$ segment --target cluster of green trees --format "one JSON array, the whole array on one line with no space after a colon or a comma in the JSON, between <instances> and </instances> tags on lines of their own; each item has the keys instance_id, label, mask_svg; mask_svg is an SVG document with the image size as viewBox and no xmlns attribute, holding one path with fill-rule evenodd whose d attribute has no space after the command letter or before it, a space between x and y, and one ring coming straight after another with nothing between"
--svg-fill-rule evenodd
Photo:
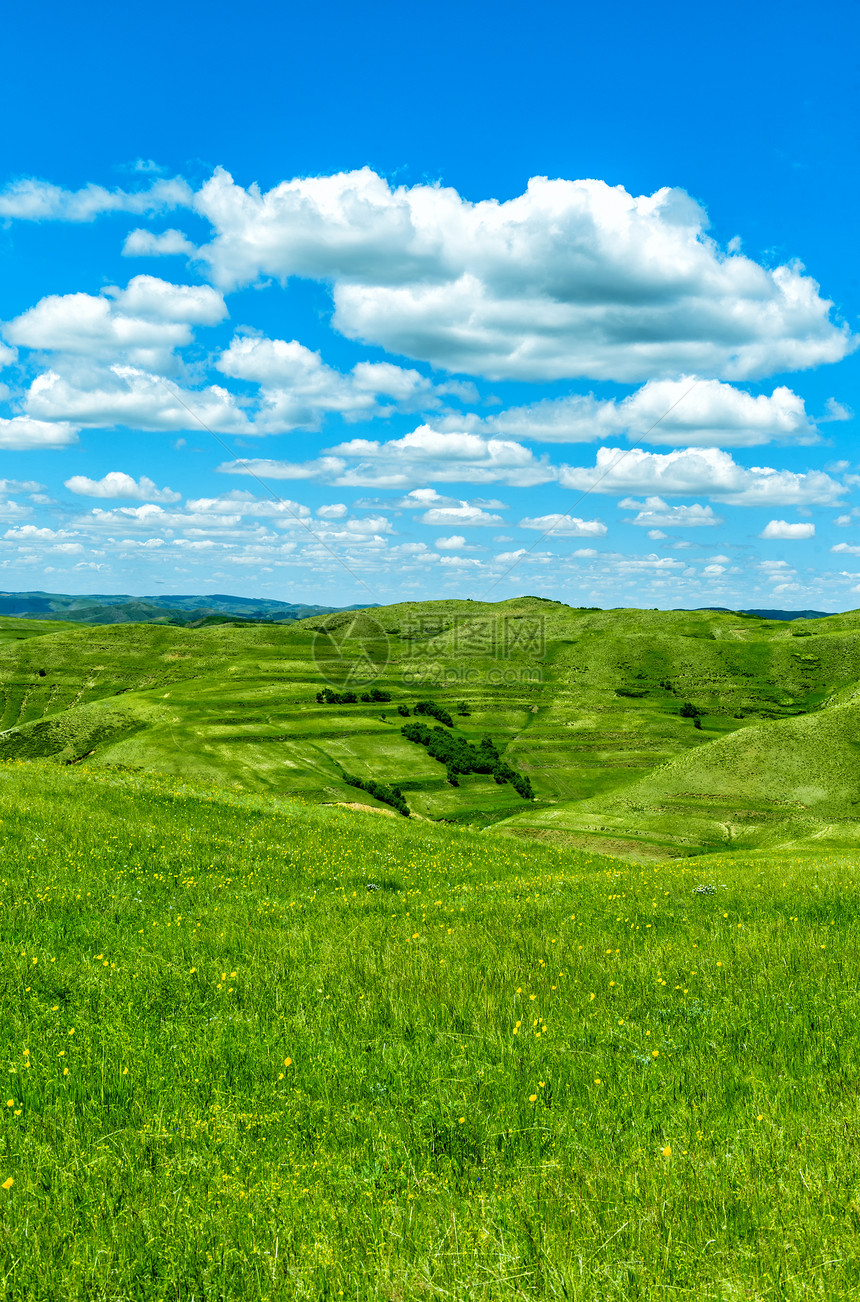
<instances>
[{"instance_id":1,"label":"cluster of green trees","mask_svg":"<svg viewBox=\"0 0 860 1302\"><path fill-rule=\"evenodd\" d=\"M353 704L359 701L364 703L387 702L391 701L391 693L373 687L369 692L359 695L351 691L340 693L326 686L316 694L317 703L328 704Z\"/></svg>"},{"instance_id":2,"label":"cluster of green trees","mask_svg":"<svg viewBox=\"0 0 860 1302\"><path fill-rule=\"evenodd\" d=\"M380 783L372 779L364 780L350 774L344 773L343 778L346 784L355 787L368 793L381 802L390 805L405 817L409 817L410 811L400 788Z\"/></svg>"},{"instance_id":3,"label":"cluster of green trees","mask_svg":"<svg viewBox=\"0 0 860 1302\"><path fill-rule=\"evenodd\" d=\"M431 729L422 723L416 722L402 726L401 734L412 742L425 746L431 757L446 765L447 779L452 785L458 786L458 775L472 773L491 774L498 784L510 783L522 798L530 800L534 795L529 778L515 770L503 761L492 739L488 735L483 738L478 746L474 746L455 733L450 733L439 727Z\"/></svg>"},{"instance_id":4,"label":"cluster of green trees","mask_svg":"<svg viewBox=\"0 0 860 1302\"><path fill-rule=\"evenodd\" d=\"M417 701L413 707L415 715L428 715L436 719L448 727L453 727L453 719L449 712L443 707L432 701Z\"/></svg>"},{"instance_id":5,"label":"cluster of green trees","mask_svg":"<svg viewBox=\"0 0 860 1302\"><path fill-rule=\"evenodd\" d=\"M694 727L698 729L702 728L701 717L702 711L696 706L689 702L685 702L682 706L679 712L680 716L684 718L689 718L693 720Z\"/></svg>"}]
</instances>

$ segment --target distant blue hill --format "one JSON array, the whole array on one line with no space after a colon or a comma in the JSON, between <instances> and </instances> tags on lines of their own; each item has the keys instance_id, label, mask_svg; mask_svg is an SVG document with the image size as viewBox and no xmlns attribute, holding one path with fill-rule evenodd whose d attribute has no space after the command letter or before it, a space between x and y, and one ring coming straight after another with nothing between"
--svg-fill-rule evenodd
<instances>
[{"instance_id":1,"label":"distant blue hill","mask_svg":"<svg viewBox=\"0 0 860 1302\"><path fill-rule=\"evenodd\" d=\"M94 594L72 595L35 591L0 594L0 615L101 624L140 623L192 624L233 619L274 622L286 622L364 607L352 606L345 608L284 602L270 599L242 597L224 594L189 595L177 594L137 597L125 594Z\"/></svg>"},{"instance_id":2,"label":"distant blue hill","mask_svg":"<svg viewBox=\"0 0 860 1302\"><path fill-rule=\"evenodd\" d=\"M713 611L738 614L757 617L763 619L789 621L800 619L810 619L825 618L834 613L815 610L797 610L793 611L777 609L750 609L734 610L724 607L708 606L695 609L706 611Z\"/></svg>"}]
</instances>

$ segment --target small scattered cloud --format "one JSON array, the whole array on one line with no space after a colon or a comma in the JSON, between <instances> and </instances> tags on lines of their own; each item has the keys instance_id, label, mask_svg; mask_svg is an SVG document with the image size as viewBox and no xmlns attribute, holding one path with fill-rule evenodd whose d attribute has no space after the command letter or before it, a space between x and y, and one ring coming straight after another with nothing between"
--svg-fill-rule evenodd
<instances>
[{"instance_id":1,"label":"small scattered cloud","mask_svg":"<svg viewBox=\"0 0 860 1302\"><path fill-rule=\"evenodd\" d=\"M122 249L122 256L171 256L176 255L193 256L196 251L196 247L181 230L173 228L157 233L139 228L129 232Z\"/></svg>"},{"instance_id":2,"label":"small scattered cloud","mask_svg":"<svg viewBox=\"0 0 860 1302\"><path fill-rule=\"evenodd\" d=\"M712 527L723 523L722 518L717 515L711 507L698 504L670 506L659 496L648 497L644 502L626 498L619 502L619 508L629 510L637 510L637 515L626 522L639 526L652 528L683 527Z\"/></svg>"},{"instance_id":3,"label":"small scattered cloud","mask_svg":"<svg viewBox=\"0 0 860 1302\"><path fill-rule=\"evenodd\" d=\"M770 520L758 536L764 539L797 540L807 539L813 537L815 533L815 524L806 522L789 523L781 520Z\"/></svg>"},{"instance_id":4,"label":"small scattered cloud","mask_svg":"<svg viewBox=\"0 0 860 1302\"><path fill-rule=\"evenodd\" d=\"M475 527L496 526L504 524L503 517L487 512L464 501L455 507L438 507L432 508L419 517L420 523L433 526L446 526Z\"/></svg>"},{"instance_id":5,"label":"small scattered cloud","mask_svg":"<svg viewBox=\"0 0 860 1302\"><path fill-rule=\"evenodd\" d=\"M535 517L526 517L519 522L521 528L550 533L558 537L597 537L607 535L607 526L597 519L587 520L559 513Z\"/></svg>"},{"instance_id":6,"label":"small scattered cloud","mask_svg":"<svg viewBox=\"0 0 860 1302\"><path fill-rule=\"evenodd\" d=\"M825 414L818 418L819 423L837 422L841 422L853 419L854 414L851 408L831 397L827 401L825 407Z\"/></svg>"}]
</instances>

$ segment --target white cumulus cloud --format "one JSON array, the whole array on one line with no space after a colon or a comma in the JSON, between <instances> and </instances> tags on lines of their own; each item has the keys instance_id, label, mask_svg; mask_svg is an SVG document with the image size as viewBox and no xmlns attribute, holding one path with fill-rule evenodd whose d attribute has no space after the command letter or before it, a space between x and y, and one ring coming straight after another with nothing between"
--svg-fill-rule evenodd
<instances>
[{"instance_id":1,"label":"white cumulus cloud","mask_svg":"<svg viewBox=\"0 0 860 1302\"><path fill-rule=\"evenodd\" d=\"M520 521L520 527L545 532L552 532L554 536L595 537L604 536L607 532L606 524L598 520L586 520L561 514L551 514L538 517L527 517Z\"/></svg>"},{"instance_id":2,"label":"white cumulus cloud","mask_svg":"<svg viewBox=\"0 0 860 1302\"><path fill-rule=\"evenodd\" d=\"M78 436L76 429L66 421L51 422L26 416L18 416L7 419L0 416L0 448L8 450L29 450L64 447L77 442Z\"/></svg>"},{"instance_id":3,"label":"white cumulus cloud","mask_svg":"<svg viewBox=\"0 0 860 1302\"><path fill-rule=\"evenodd\" d=\"M122 256L165 256L180 255L191 256L196 252L196 248L182 231L172 228L158 233L139 228L129 232L122 249Z\"/></svg>"},{"instance_id":4,"label":"white cumulus cloud","mask_svg":"<svg viewBox=\"0 0 860 1302\"><path fill-rule=\"evenodd\" d=\"M817 470L802 473L765 467L745 468L736 463L728 452L714 448L688 448L665 453L651 453L638 448L624 450L601 446L594 467L562 467L559 476L562 485L573 489L606 493L630 493L661 496L702 495L733 505L790 505L833 504L844 495L845 489L828 475Z\"/></svg>"},{"instance_id":5,"label":"white cumulus cloud","mask_svg":"<svg viewBox=\"0 0 860 1302\"><path fill-rule=\"evenodd\" d=\"M771 394L754 395L725 382L685 376L675 380L651 381L624 399L597 400L591 395L573 395L509 409L482 419L473 417L469 427L479 432L521 437L547 442L587 442L623 436L657 445L745 447L770 443L813 443L819 438L814 422L807 415L803 399L785 386L776 387ZM451 417L442 428L457 420Z\"/></svg>"},{"instance_id":6,"label":"white cumulus cloud","mask_svg":"<svg viewBox=\"0 0 860 1302\"><path fill-rule=\"evenodd\" d=\"M455 526L462 527L497 526L504 523L503 517L483 510L464 501L455 507L435 507L426 511L419 518L420 522L427 525L448 527Z\"/></svg>"},{"instance_id":7,"label":"white cumulus cloud","mask_svg":"<svg viewBox=\"0 0 860 1302\"><path fill-rule=\"evenodd\" d=\"M502 379L550 380L581 376L630 382L689 373L734 379L808 367L842 358L854 345L847 328L832 321L830 303L797 263L769 269L736 252L723 251L709 236L706 212L682 190L665 188L638 198L598 180L531 179L525 193L510 201L467 202L452 188L424 185L393 187L367 167L354 172L284 181L267 192L239 186L220 168L195 196L196 209L211 222L215 237L199 251L222 288L252 283L262 276L306 276L333 283L336 327L346 334L451 371Z\"/></svg>"},{"instance_id":8,"label":"white cumulus cloud","mask_svg":"<svg viewBox=\"0 0 860 1302\"><path fill-rule=\"evenodd\" d=\"M811 538L815 533L815 524L805 522L791 523L781 520L770 520L759 536L764 539L793 540L799 540Z\"/></svg>"},{"instance_id":9,"label":"white cumulus cloud","mask_svg":"<svg viewBox=\"0 0 860 1302\"><path fill-rule=\"evenodd\" d=\"M223 473L249 474L286 479L314 479L339 487L365 487L405 489L431 481L455 483L504 483L525 487L550 481L556 477L556 468L515 442L503 440L485 440L471 434L439 432L423 424L402 438L383 442L365 439L354 439L326 450L326 455L302 463L259 459L226 463L217 468Z\"/></svg>"},{"instance_id":10,"label":"white cumulus cloud","mask_svg":"<svg viewBox=\"0 0 860 1302\"><path fill-rule=\"evenodd\" d=\"M52 351L110 361L125 360L142 365L164 365L174 350L191 342L193 325L213 326L228 314L222 295L207 285L177 285L145 274L133 278L124 290L112 286L97 296L81 293L48 296L6 325L3 332L10 343L41 351Z\"/></svg>"},{"instance_id":11,"label":"white cumulus cloud","mask_svg":"<svg viewBox=\"0 0 860 1302\"><path fill-rule=\"evenodd\" d=\"M169 503L179 502L182 495L168 488L159 489L155 483L144 475L138 481L124 472L114 471L106 474L98 481L81 475L73 476L65 481L65 487L74 494L89 497Z\"/></svg>"},{"instance_id":12,"label":"white cumulus cloud","mask_svg":"<svg viewBox=\"0 0 860 1302\"><path fill-rule=\"evenodd\" d=\"M637 515L629 522L636 525L650 528L716 526L723 522L721 517L717 516L711 507L698 504L669 506L660 496L648 497L644 502L628 498L622 499L619 503L619 508L637 511Z\"/></svg>"},{"instance_id":13,"label":"white cumulus cloud","mask_svg":"<svg viewBox=\"0 0 860 1302\"><path fill-rule=\"evenodd\" d=\"M197 417L209 428L221 433L254 434L254 427L231 393L217 384L194 392L136 367L118 364L70 378L51 369L36 377L25 396L28 411L45 422L67 420L81 426L96 427L127 426L149 431L199 429Z\"/></svg>"},{"instance_id":14,"label":"white cumulus cloud","mask_svg":"<svg viewBox=\"0 0 860 1302\"><path fill-rule=\"evenodd\" d=\"M90 184L74 192L37 179L22 179L11 183L0 191L0 218L35 221L55 220L70 222L88 222L106 213L123 212L138 214L156 213L180 207L189 207L192 201L192 190L182 178L156 180L146 189L130 192L119 189L109 190L101 186Z\"/></svg>"},{"instance_id":15,"label":"white cumulus cloud","mask_svg":"<svg viewBox=\"0 0 860 1302\"><path fill-rule=\"evenodd\" d=\"M348 421L388 416L395 412L437 408L442 404L440 395L463 391L472 396L471 390L458 384L437 385L414 369L406 369L390 363L359 363L348 372L342 373L326 364L319 354L298 342L239 334L215 362L220 371L231 378L255 382L261 386L254 423L256 433L282 433L297 429L315 430L320 428L326 415L335 412Z\"/></svg>"}]
</instances>

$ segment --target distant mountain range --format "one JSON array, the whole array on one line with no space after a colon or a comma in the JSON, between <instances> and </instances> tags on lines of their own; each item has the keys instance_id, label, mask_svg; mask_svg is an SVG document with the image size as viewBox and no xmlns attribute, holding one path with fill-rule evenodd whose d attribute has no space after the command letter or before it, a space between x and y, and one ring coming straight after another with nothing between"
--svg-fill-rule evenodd
<instances>
[{"instance_id":1,"label":"distant mountain range","mask_svg":"<svg viewBox=\"0 0 860 1302\"><path fill-rule=\"evenodd\" d=\"M306 605L259 598L247 598L223 594L146 596L92 594L72 595L35 591L18 593L0 593L0 615L97 624L154 623L173 625L192 625L240 620L284 623L364 607L354 606L343 608L318 605Z\"/></svg>"},{"instance_id":2,"label":"distant mountain range","mask_svg":"<svg viewBox=\"0 0 860 1302\"><path fill-rule=\"evenodd\" d=\"M730 608L709 606L696 609L704 611L713 611L738 614L757 617L762 619L788 621L800 619L815 619L827 617L834 612L825 612L817 610L801 610L761 609L746 609L734 611Z\"/></svg>"}]
</instances>

